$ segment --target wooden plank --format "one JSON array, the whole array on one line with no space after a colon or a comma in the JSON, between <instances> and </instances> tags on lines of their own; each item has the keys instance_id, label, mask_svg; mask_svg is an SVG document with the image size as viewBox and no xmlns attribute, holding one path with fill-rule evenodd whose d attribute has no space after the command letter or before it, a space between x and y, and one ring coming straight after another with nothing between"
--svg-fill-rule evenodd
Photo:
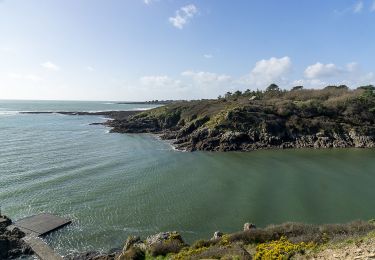
<instances>
[{"instance_id":1,"label":"wooden plank","mask_svg":"<svg viewBox=\"0 0 375 260\"><path fill-rule=\"evenodd\" d=\"M19 228L27 234L36 234L36 236L42 236L47 234L68 224L72 222L71 221L48 213L44 213L32 216L19 220L14 223L14 227L15 226Z\"/></svg>"},{"instance_id":2,"label":"wooden plank","mask_svg":"<svg viewBox=\"0 0 375 260\"><path fill-rule=\"evenodd\" d=\"M63 258L54 252L54 250L47 245L41 238L34 236L27 236L22 239L31 247L31 248L36 255L37 255L40 260L63 260Z\"/></svg>"}]
</instances>

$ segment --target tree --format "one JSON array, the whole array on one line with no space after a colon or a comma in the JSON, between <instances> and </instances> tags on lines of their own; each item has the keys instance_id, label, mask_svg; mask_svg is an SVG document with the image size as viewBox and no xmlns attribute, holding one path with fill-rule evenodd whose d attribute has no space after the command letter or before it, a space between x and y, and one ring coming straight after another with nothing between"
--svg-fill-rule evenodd
<instances>
[{"instance_id":1,"label":"tree","mask_svg":"<svg viewBox=\"0 0 375 260\"><path fill-rule=\"evenodd\" d=\"M274 84L269 85L266 90L266 92L275 91L280 91L280 90L279 86L273 83Z\"/></svg>"},{"instance_id":2,"label":"tree","mask_svg":"<svg viewBox=\"0 0 375 260\"><path fill-rule=\"evenodd\" d=\"M234 92L234 96L238 97L242 95L242 92L238 90Z\"/></svg>"},{"instance_id":3,"label":"tree","mask_svg":"<svg viewBox=\"0 0 375 260\"><path fill-rule=\"evenodd\" d=\"M348 86L344 85L338 85L340 86L333 85L329 85L324 88L325 89L343 89L347 90L349 89Z\"/></svg>"},{"instance_id":4,"label":"tree","mask_svg":"<svg viewBox=\"0 0 375 260\"><path fill-rule=\"evenodd\" d=\"M292 88L291 91L293 91L302 90L303 88L303 86L296 86Z\"/></svg>"},{"instance_id":5,"label":"tree","mask_svg":"<svg viewBox=\"0 0 375 260\"><path fill-rule=\"evenodd\" d=\"M232 93L228 91L225 95L225 98L230 98L232 95Z\"/></svg>"},{"instance_id":6,"label":"tree","mask_svg":"<svg viewBox=\"0 0 375 260\"><path fill-rule=\"evenodd\" d=\"M344 85L340 85L336 88L340 89L344 89L348 90L350 88L348 86Z\"/></svg>"},{"instance_id":7,"label":"tree","mask_svg":"<svg viewBox=\"0 0 375 260\"><path fill-rule=\"evenodd\" d=\"M366 86L361 86L356 89L368 90L375 91L375 86L373 85L364 85Z\"/></svg>"}]
</instances>

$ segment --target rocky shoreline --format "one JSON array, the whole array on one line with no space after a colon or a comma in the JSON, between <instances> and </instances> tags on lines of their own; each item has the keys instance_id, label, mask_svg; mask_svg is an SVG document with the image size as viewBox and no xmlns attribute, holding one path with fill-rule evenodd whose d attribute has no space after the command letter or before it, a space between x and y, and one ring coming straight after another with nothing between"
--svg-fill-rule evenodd
<instances>
[{"instance_id":1,"label":"rocky shoreline","mask_svg":"<svg viewBox=\"0 0 375 260\"><path fill-rule=\"evenodd\" d=\"M262 129L257 126L251 128L244 131L225 129L212 129L203 125L210 120L209 116L194 120L188 125L177 125L170 126L157 118L152 119L136 116L149 112L133 111L104 111L92 112L42 111L36 112L19 112L22 114L48 114L104 116L110 119L103 123L90 123L93 125L104 125L111 128L110 132L115 133L149 133L156 134L163 140L168 140L177 150L192 151L200 150L205 151L252 151L262 149L275 149L308 148L320 149L327 148L375 148L375 126L371 125L364 126L355 126L345 123L328 122L336 127L336 131L325 131L322 128L318 133L302 134L286 134L286 119L273 117L272 121L278 123L279 130L269 130L273 127L268 126L266 120Z\"/></svg>"},{"instance_id":2,"label":"rocky shoreline","mask_svg":"<svg viewBox=\"0 0 375 260\"><path fill-rule=\"evenodd\" d=\"M254 129L250 129L247 131L239 131L225 130L219 131L206 128L193 130L197 126L185 128L181 128L173 130L160 128L158 123L154 122L145 124L131 121L135 119L125 120L121 120L114 119L103 124L112 128L110 132L119 133L150 133L157 134L162 140L170 140L172 145L178 150L191 151L251 151L263 149L286 149L309 148L319 149L330 148L375 148L375 127L370 127L367 133L361 133L363 129L358 127L352 127L348 126L343 128L337 132L328 133L320 132L313 134L289 136L279 135L265 129L258 131Z\"/></svg>"},{"instance_id":3,"label":"rocky shoreline","mask_svg":"<svg viewBox=\"0 0 375 260\"><path fill-rule=\"evenodd\" d=\"M142 111L135 111L131 110L127 111L119 111L115 110L113 111L99 111L95 112L75 111L23 111L18 113L23 114L52 114L73 115L79 115L104 116L108 118L119 120L123 120L128 118L129 117L137 114L141 112Z\"/></svg>"},{"instance_id":4,"label":"rocky shoreline","mask_svg":"<svg viewBox=\"0 0 375 260\"><path fill-rule=\"evenodd\" d=\"M6 229L12 224L12 220L5 216L0 215L0 259L16 259L20 257L25 255L29 255L34 254L30 248L22 239L26 235L22 231L15 227L11 230Z\"/></svg>"}]
</instances>

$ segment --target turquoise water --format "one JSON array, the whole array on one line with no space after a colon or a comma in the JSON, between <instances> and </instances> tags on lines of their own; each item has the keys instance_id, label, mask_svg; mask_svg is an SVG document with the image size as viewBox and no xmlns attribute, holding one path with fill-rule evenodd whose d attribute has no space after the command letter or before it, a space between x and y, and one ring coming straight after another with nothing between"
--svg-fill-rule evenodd
<instances>
[{"instance_id":1,"label":"turquoise water","mask_svg":"<svg viewBox=\"0 0 375 260\"><path fill-rule=\"evenodd\" d=\"M175 151L169 144L151 135L127 134L110 134L105 126L88 125L93 122L102 122L103 118L96 116L71 116L55 114L26 115L13 112L26 110L31 111L42 110L87 111L133 109L144 108L144 106L107 104L100 102L0 102L0 203L3 212L15 219L46 211L70 218L73 224L48 236L46 241L62 254L93 249L107 250L114 247L120 247L129 234L145 236L161 231L176 230L181 232L187 241L202 238L208 238L217 230L232 232L240 230L244 222L252 222L260 226L288 221L300 221L312 223L344 222L356 219L370 219L375 217L375 159L375 151L354 149L336 150L313 150L259 151L247 153L217 153L197 152L191 153Z\"/></svg>"}]
</instances>

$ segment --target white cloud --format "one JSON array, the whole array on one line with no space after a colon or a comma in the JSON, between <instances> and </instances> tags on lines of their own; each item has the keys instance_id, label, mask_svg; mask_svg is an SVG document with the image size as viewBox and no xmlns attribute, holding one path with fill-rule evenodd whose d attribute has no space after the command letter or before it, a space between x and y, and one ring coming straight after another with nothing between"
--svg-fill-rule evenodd
<instances>
[{"instance_id":1,"label":"white cloud","mask_svg":"<svg viewBox=\"0 0 375 260\"><path fill-rule=\"evenodd\" d=\"M281 83L286 81L286 75L290 72L292 65L291 59L287 56L280 58L273 57L267 60L265 59L256 62L255 66L252 70L250 74L241 78L238 82L242 84L251 85L257 87L264 88L268 85L272 83Z\"/></svg>"},{"instance_id":2,"label":"white cloud","mask_svg":"<svg viewBox=\"0 0 375 260\"><path fill-rule=\"evenodd\" d=\"M126 87L128 92L134 92L146 99L152 100L153 99L180 99L188 96L191 92L191 88L181 81L182 80L175 79L165 75L154 75L150 76L144 76L139 79L139 83L135 86L128 85Z\"/></svg>"},{"instance_id":3,"label":"white cloud","mask_svg":"<svg viewBox=\"0 0 375 260\"><path fill-rule=\"evenodd\" d=\"M140 78L140 83L144 86L154 88L170 88L181 87L182 85L181 81L177 80L175 80L165 75L158 75L156 76L145 76Z\"/></svg>"},{"instance_id":4,"label":"white cloud","mask_svg":"<svg viewBox=\"0 0 375 260\"><path fill-rule=\"evenodd\" d=\"M306 88L322 88L328 85L326 82L319 79L298 79L300 80L296 80L292 81L291 85L294 86L303 86Z\"/></svg>"},{"instance_id":5,"label":"white cloud","mask_svg":"<svg viewBox=\"0 0 375 260\"><path fill-rule=\"evenodd\" d=\"M203 57L207 59L209 59L213 58L213 55L211 54L204 54Z\"/></svg>"},{"instance_id":6,"label":"white cloud","mask_svg":"<svg viewBox=\"0 0 375 260\"><path fill-rule=\"evenodd\" d=\"M204 85L205 84L209 84L228 83L231 79L231 77L225 74L218 74L210 72L198 71L194 71L188 70L190 71L185 71L181 73L181 75L186 77L190 77L195 83Z\"/></svg>"},{"instance_id":7,"label":"white cloud","mask_svg":"<svg viewBox=\"0 0 375 260\"><path fill-rule=\"evenodd\" d=\"M42 63L41 66L48 70L55 71L59 71L60 69L60 67L53 63L49 61Z\"/></svg>"},{"instance_id":8,"label":"white cloud","mask_svg":"<svg viewBox=\"0 0 375 260\"><path fill-rule=\"evenodd\" d=\"M305 77L310 79L319 78L324 77L322 78L329 77L333 77L338 75L341 71L342 70L335 65L336 64L331 63L327 64L323 64L319 62L316 62L318 63L309 66L305 69L304 73Z\"/></svg>"},{"instance_id":9,"label":"white cloud","mask_svg":"<svg viewBox=\"0 0 375 260\"><path fill-rule=\"evenodd\" d=\"M91 66L87 66L86 69L87 70L91 72L95 71L95 69Z\"/></svg>"},{"instance_id":10,"label":"white cloud","mask_svg":"<svg viewBox=\"0 0 375 260\"><path fill-rule=\"evenodd\" d=\"M307 86L308 87L321 87L329 85L337 85L344 84L350 87L356 87L362 85L373 84L375 80L375 74L371 72L367 72L363 71L358 63L354 62L349 63L344 66L338 66L332 63L328 64L323 64L319 62L309 66L305 69L304 73L305 79L297 80L293 82L294 85L298 84Z\"/></svg>"},{"instance_id":11,"label":"white cloud","mask_svg":"<svg viewBox=\"0 0 375 260\"><path fill-rule=\"evenodd\" d=\"M371 12L375 12L375 0L374 0L370 9Z\"/></svg>"},{"instance_id":12,"label":"white cloud","mask_svg":"<svg viewBox=\"0 0 375 260\"><path fill-rule=\"evenodd\" d=\"M169 22L174 26L179 29L183 29L183 28L194 16L198 11L197 7L195 6L196 5L190 4L180 8L180 9L175 12L175 16L173 17L169 17Z\"/></svg>"},{"instance_id":13,"label":"white cloud","mask_svg":"<svg viewBox=\"0 0 375 260\"><path fill-rule=\"evenodd\" d=\"M44 79L34 74L22 74L14 73L10 73L9 76L10 78L15 79L27 80L36 81L40 81Z\"/></svg>"},{"instance_id":14,"label":"white cloud","mask_svg":"<svg viewBox=\"0 0 375 260\"><path fill-rule=\"evenodd\" d=\"M362 1L359 1L354 5L353 10L354 13L358 13L362 12L364 5Z\"/></svg>"}]
</instances>

